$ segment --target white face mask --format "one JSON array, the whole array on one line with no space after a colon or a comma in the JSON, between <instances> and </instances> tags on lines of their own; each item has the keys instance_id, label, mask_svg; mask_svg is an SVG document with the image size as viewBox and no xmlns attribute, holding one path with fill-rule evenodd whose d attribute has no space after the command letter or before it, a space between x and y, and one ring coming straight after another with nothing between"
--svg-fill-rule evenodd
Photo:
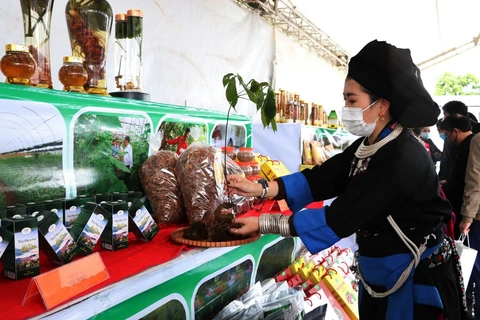
<instances>
[{"instance_id":1,"label":"white face mask","mask_svg":"<svg viewBox=\"0 0 480 320\"><path fill-rule=\"evenodd\" d=\"M364 121L363 116L363 112L372 107L378 100L377 100L371 104L366 108L362 110L362 108L356 107L343 107L342 112L342 122L345 127L351 134L359 136L368 137L372 134L375 128L376 123L380 117L379 117L372 123L368 124Z\"/></svg>"}]
</instances>

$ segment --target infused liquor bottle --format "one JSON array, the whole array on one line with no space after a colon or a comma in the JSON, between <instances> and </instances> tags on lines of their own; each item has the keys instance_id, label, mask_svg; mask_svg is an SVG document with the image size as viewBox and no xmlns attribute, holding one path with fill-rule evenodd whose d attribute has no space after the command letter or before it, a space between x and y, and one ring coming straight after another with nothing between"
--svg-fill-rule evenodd
<instances>
[{"instance_id":1,"label":"infused liquor bottle","mask_svg":"<svg viewBox=\"0 0 480 320\"><path fill-rule=\"evenodd\" d=\"M127 14L116 14L115 17L115 69L116 73L115 78L116 87L121 91L126 91L126 79L127 57Z\"/></svg>"},{"instance_id":2,"label":"infused liquor bottle","mask_svg":"<svg viewBox=\"0 0 480 320\"><path fill-rule=\"evenodd\" d=\"M143 28L143 11L135 9L131 9L127 11L127 37L126 41L127 45L127 70L126 89L129 90L141 91L141 84L142 56Z\"/></svg>"},{"instance_id":3,"label":"infused liquor bottle","mask_svg":"<svg viewBox=\"0 0 480 320\"><path fill-rule=\"evenodd\" d=\"M107 45L109 41L113 19L113 13L110 4L105 0L86 1L84 0L71 0L67 2L65 11L67 24L73 56L78 56L84 58L84 65L88 74L88 80L84 87L86 92L90 94L108 95L107 88L106 63L107 53Z\"/></svg>"},{"instance_id":4,"label":"infused liquor bottle","mask_svg":"<svg viewBox=\"0 0 480 320\"><path fill-rule=\"evenodd\" d=\"M329 115L328 118L328 128L333 129L337 129L338 127L338 119L337 114L335 110L332 110Z\"/></svg>"}]
</instances>

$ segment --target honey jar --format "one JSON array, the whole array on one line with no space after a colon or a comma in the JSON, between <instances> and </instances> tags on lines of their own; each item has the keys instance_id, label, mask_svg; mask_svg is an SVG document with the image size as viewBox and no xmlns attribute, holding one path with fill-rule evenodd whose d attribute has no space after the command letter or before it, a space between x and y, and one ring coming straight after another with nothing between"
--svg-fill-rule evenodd
<instances>
[{"instance_id":1,"label":"honey jar","mask_svg":"<svg viewBox=\"0 0 480 320\"><path fill-rule=\"evenodd\" d=\"M236 158L236 154L235 149L234 147L222 147L221 149L224 154L226 151L226 155L232 159L233 160L237 159Z\"/></svg>"},{"instance_id":2,"label":"honey jar","mask_svg":"<svg viewBox=\"0 0 480 320\"><path fill-rule=\"evenodd\" d=\"M87 71L83 65L83 60L81 57L71 56L65 56L63 59L63 65L59 71L59 80L64 86L63 90L73 92L80 92L85 93L84 86L88 80L88 76Z\"/></svg>"},{"instance_id":3,"label":"honey jar","mask_svg":"<svg viewBox=\"0 0 480 320\"><path fill-rule=\"evenodd\" d=\"M30 85L30 79L34 74L36 69L36 65L35 61L33 57L30 53L28 47L24 45L14 44L7 44L5 48L6 54L2 58L0 62L0 67L2 72L6 77L6 82L13 84Z\"/></svg>"},{"instance_id":4,"label":"honey jar","mask_svg":"<svg viewBox=\"0 0 480 320\"><path fill-rule=\"evenodd\" d=\"M253 153L253 148L240 148L238 154L237 152L237 157L240 162L250 162L254 160L255 156L254 151Z\"/></svg>"}]
</instances>

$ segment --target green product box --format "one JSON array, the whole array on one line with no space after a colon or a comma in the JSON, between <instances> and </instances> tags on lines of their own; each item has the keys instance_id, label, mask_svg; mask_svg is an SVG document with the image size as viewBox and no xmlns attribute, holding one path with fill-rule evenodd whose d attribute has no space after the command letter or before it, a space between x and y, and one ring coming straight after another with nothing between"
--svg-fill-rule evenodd
<instances>
[{"instance_id":1,"label":"green product box","mask_svg":"<svg viewBox=\"0 0 480 320\"><path fill-rule=\"evenodd\" d=\"M30 203L26 203L26 211L27 215L32 215L30 216L36 217L39 212L44 211L45 207L43 203L29 202Z\"/></svg>"},{"instance_id":2,"label":"green product box","mask_svg":"<svg viewBox=\"0 0 480 320\"><path fill-rule=\"evenodd\" d=\"M155 236L159 232L159 228L146 208L141 200L136 199L129 208L128 210L130 221L130 230L135 234L137 238L143 241L150 242Z\"/></svg>"},{"instance_id":3,"label":"green product box","mask_svg":"<svg viewBox=\"0 0 480 320\"><path fill-rule=\"evenodd\" d=\"M4 228L0 227L0 259L7 248L10 242L13 237L13 233Z\"/></svg>"},{"instance_id":4,"label":"green product box","mask_svg":"<svg viewBox=\"0 0 480 320\"><path fill-rule=\"evenodd\" d=\"M70 232L73 238L77 243L80 248L80 251L85 254L91 254L108 223L111 218L111 213L102 208L94 202L87 202L81 211Z\"/></svg>"},{"instance_id":5,"label":"green product box","mask_svg":"<svg viewBox=\"0 0 480 320\"><path fill-rule=\"evenodd\" d=\"M2 225L1 222L2 219L7 218L7 209L5 208L0 208L0 226Z\"/></svg>"},{"instance_id":6,"label":"green product box","mask_svg":"<svg viewBox=\"0 0 480 320\"><path fill-rule=\"evenodd\" d=\"M126 192L113 192L111 195L111 201L126 201L128 197L128 193Z\"/></svg>"},{"instance_id":7,"label":"green product box","mask_svg":"<svg viewBox=\"0 0 480 320\"><path fill-rule=\"evenodd\" d=\"M142 199L143 197L143 193L139 191L128 191L127 195L129 198Z\"/></svg>"},{"instance_id":8,"label":"green product box","mask_svg":"<svg viewBox=\"0 0 480 320\"><path fill-rule=\"evenodd\" d=\"M44 205L45 206L44 209L45 210L53 212L57 215L63 225L63 204L62 200L46 200L42 202Z\"/></svg>"},{"instance_id":9,"label":"green product box","mask_svg":"<svg viewBox=\"0 0 480 320\"><path fill-rule=\"evenodd\" d=\"M101 203L101 207L111 213L112 218L108 222L107 226L102 235L102 248L113 251L123 249L128 247L128 233L129 231L128 226L129 222L128 213L128 207L127 203L122 201L121 202L114 201L110 202Z\"/></svg>"},{"instance_id":10,"label":"green product box","mask_svg":"<svg viewBox=\"0 0 480 320\"><path fill-rule=\"evenodd\" d=\"M40 233L40 247L46 254L50 261L56 264L61 265L68 263L79 253L79 247L75 242L70 234L57 215L51 211L42 211L36 216Z\"/></svg>"},{"instance_id":11,"label":"green product box","mask_svg":"<svg viewBox=\"0 0 480 320\"><path fill-rule=\"evenodd\" d=\"M94 202L96 197L82 195L72 199L64 199L64 203L63 207L64 213L64 225L68 228L66 229L71 229L79 215L83 206L88 202Z\"/></svg>"},{"instance_id":12,"label":"green product box","mask_svg":"<svg viewBox=\"0 0 480 320\"><path fill-rule=\"evenodd\" d=\"M95 194L95 202L98 204L102 204L100 203L111 201L111 193L105 193L101 194Z\"/></svg>"},{"instance_id":13,"label":"green product box","mask_svg":"<svg viewBox=\"0 0 480 320\"><path fill-rule=\"evenodd\" d=\"M10 218L14 217L19 216L27 215L27 207L23 205L19 204L18 205L12 206L8 206L6 207L7 213L7 217Z\"/></svg>"},{"instance_id":14,"label":"green product box","mask_svg":"<svg viewBox=\"0 0 480 320\"><path fill-rule=\"evenodd\" d=\"M35 217L29 216L16 215L15 217L3 219L2 222L3 228L13 233L13 241L10 242L2 257L3 263L3 272L5 277L17 280L36 276L40 274L39 259L39 241L38 236L37 221Z\"/></svg>"}]
</instances>

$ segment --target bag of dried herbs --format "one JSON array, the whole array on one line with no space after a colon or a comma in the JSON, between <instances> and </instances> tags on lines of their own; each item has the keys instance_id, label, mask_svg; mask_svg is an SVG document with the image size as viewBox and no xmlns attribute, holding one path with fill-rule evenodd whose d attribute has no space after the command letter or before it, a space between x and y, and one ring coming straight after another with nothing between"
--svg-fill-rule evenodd
<instances>
[{"instance_id":1,"label":"bag of dried herbs","mask_svg":"<svg viewBox=\"0 0 480 320\"><path fill-rule=\"evenodd\" d=\"M200 143L193 143L186 151L181 154L177 163L176 171L177 177L181 187L189 225L197 221L213 221L214 217L214 213L217 207L228 200L224 192L225 179L224 170L224 155L211 146ZM234 161L227 157L227 174L244 174L240 168Z\"/></svg>"},{"instance_id":2,"label":"bag of dried herbs","mask_svg":"<svg viewBox=\"0 0 480 320\"><path fill-rule=\"evenodd\" d=\"M143 164L139 172L140 181L153 209L153 216L157 224L178 223L182 223L186 222L186 218L181 190L175 175L175 168L177 164L178 157L176 153L169 151L161 150L149 157Z\"/></svg>"}]
</instances>

